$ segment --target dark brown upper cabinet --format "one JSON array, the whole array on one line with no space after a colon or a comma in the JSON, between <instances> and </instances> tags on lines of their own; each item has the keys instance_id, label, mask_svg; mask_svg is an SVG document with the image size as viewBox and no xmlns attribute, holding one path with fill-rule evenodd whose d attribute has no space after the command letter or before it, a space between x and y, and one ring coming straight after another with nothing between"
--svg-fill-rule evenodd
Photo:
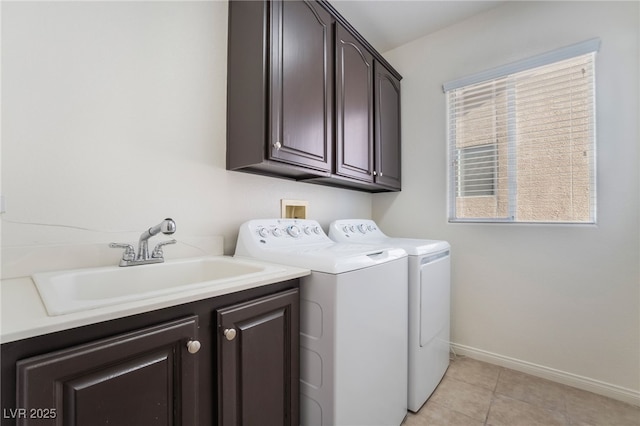
<instances>
[{"instance_id":1,"label":"dark brown upper cabinet","mask_svg":"<svg viewBox=\"0 0 640 426\"><path fill-rule=\"evenodd\" d=\"M376 61L374 65L375 79L375 88L374 92L375 104L375 173L374 180L376 184L395 190L401 190L401 155L400 96L400 80L393 75L385 66Z\"/></svg>"},{"instance_id":2,"label":"dark brown upper cabinet","mask_svg":"<svg viewBox=\"0 0 640 426\"><path fill-rule=\"evenodd\" d=\"M342 176L349 177L367 182L373 182L374 164L374 97L373 90L374 64L373 57L355 37L342 26L338 24L336 30L336 174Z\"/></svg>"},{"instance_id":3,"label":"dark brown upper cabinet","mask_svg":"<svg viewBox=\"0 0 640 426\"><path fill-rule=\"evenodd\" d=\"M229 6L227 169L279 175L300 179L306 177L327 175L331 172L333 129L333 17L315 1L230 1Z\"/></svg>"},{"instance_id":4,"label":"dark brown upper cabinet","mask_svg":"<svg viewBox=\"0 0 640 426\"><path fill-rule=\"evenodd\" d=\"M373 192L400 191L400 76L388 63L326 0L229 0L228 98L227 123L227 169L295 179L314 183Z\"/></svg>"}]
</instances>

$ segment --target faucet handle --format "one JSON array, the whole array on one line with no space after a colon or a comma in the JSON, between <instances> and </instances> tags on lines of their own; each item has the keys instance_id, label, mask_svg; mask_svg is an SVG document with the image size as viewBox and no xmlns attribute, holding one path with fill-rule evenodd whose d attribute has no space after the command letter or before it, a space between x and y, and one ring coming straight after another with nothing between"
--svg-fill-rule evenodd
<instances>
[{"instance_id":1,"label":"faucet handle","mask_svg":"<svg viewBox=\"0 0 640 426\"><path fill-rule=\"evenodd\" d=\"M123 261L131 261L135 260L135 252L134 248L131 244L115 243L110 243L109 246L111 248L121 248L125 249L122 258Z\"/></svg>"},{"instance_id":2,"label":"faucet handle","mask_svg":"<svg viewBox=\"0 0 640 426\"><path fill-rule=\"evenodd\" d=\"M158 243L155 247L152 253L152 258L162 258L164 254L163 251L162 247L166 245L173 244L177 242L175 239L171 239L173 240L169 240Z\"/></svg>"}]
</instances>

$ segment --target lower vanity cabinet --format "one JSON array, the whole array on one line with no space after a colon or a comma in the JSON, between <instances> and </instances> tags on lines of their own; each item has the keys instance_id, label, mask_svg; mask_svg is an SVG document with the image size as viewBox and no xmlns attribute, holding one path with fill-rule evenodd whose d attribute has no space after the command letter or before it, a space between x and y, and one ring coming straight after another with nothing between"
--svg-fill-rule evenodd
<instances>
[{"instance_id":1,"label":"lower vanity cabinet","mask_svg":"<svg viewBox=\"0 0 640 426\"><path fill-rule=\"evenodd\" d=\"M298 280L294 279L212 298L2 344L0 352L1 365L1 426L41 426L143 426L169 425L196 426L243 424L298 425L298 340L299 318ZM235 339L219 334L232 327L236 332ZM232 396L235 409L227 408ZM230 372L239 380L229 382Z\"/></svg>"},{"instance_id":2,"label":"lower vanity cabinet","mask_svg":"<svg viewBox=\"0 0 640 426\"><path fill-rule=\"evenodd\" d=\"M239 425L282 425L293 426L299 424L299 347L298 342L299 324L299 297L297 288L289 291L252 301L231 306L217 311L218 328L218 352L219 424L224 426Z\"/></svg>"},{"instance_id":3,"label":"lower vanity cabinet","mask_svg":"<svg viewBox=\"0 0 640 426\"><path fill-rule=\"evenodd\" d=\"M197 359L195 355L200 344L197 339L198 329L197 315L83 345L21 360L17 364L17 406L27 410L17 418L19 425L46 425L53 424L76 425L197 425Z\"/></svg>"}]
</instances>

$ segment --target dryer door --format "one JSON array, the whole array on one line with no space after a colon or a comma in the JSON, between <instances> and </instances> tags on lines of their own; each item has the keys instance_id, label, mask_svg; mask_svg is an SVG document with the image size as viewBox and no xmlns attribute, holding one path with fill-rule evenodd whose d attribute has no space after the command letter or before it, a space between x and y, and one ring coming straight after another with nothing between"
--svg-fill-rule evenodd
<instances>
[{"instance_id":1,"label":"dryer door","mask_svg":"<svg viewBox=\"0 0 640 426\"><path fill-rule=\"evenodd\" d=\"M420 346L424 347L445 327L449 327L450 297L450 261L449 250L421 258L420 274Z\"/></svg>"}]
</instances>

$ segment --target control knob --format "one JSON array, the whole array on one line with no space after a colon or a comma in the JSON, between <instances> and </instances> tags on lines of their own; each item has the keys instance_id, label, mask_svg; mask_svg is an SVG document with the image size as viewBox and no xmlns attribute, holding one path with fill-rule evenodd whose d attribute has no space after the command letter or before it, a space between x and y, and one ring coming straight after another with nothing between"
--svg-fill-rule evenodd
<instances>
[{"instance_id":1,"label":"control knob","mask_svg":"<svg viewBox=\"0 0 640 426\"><path fill-rule=\"evenodd\" d=\"M359 224L358 226L358 230L363 234L365 234L367 232L367 228L366 224Z\"/></svg>"},{"instance_id":2,"label":"control knob","mask_svg":"<svg viewBox=\"0 0 640 426\"><path fill-rule=\"evenodd\" d=\"M282 231L278 228L274 228L272 231L272 235L275 237L280 237L282 235Z\"/></svg>"},{"instance_id":3,"label":"control knob","mask_svg":"<svg viewBox=\"0 0 640 426\"><path fill-rule=\"evenodd\" d=\"M259 235L264 238L268 236L268 232L266 228L262 227L260 227L257 232L258 232Z\"/></svg>"},{"instance_id":4,"label":"control knob","mask_svg":"<svg viewBox=\"0 0 640 426\"><path fill-rule=\"evenodd\" d=\"M292 225L287 228L287 232L291 237L298 238L301 234L300 228L299 227L295 225Z\"/></svg>"}]
</instances>

